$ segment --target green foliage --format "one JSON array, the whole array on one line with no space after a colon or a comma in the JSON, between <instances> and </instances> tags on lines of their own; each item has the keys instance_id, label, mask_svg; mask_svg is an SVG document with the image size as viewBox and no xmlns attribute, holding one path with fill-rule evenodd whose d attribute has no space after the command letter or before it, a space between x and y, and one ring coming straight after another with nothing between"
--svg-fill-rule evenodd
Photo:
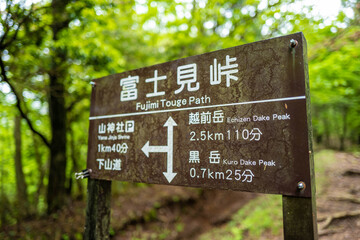
<instances>
[{"instance_id":1,"label":"green foliage","mask_svg":"<svg viewBox=\"0 0 360 240\"><path fill-rule=\"evenodd\" d=\"M182 232L184 228L184 224L180 223L176 224L176 231L178 232Z\"/></svg>"},{"instance_id":2,"label":"green foliage","mask_svg":"<svg viewBox=\"0 0 360 240\"><path fill-rule=\"evenodd\" d=\"M282 213L281 196L275 195L263 195L250 202L243 207L234 215L233 219L222 228L202 235L200 239L212 239L227 240L234 239L238 240L247 239L258 239L264 233L268 231L273 235L278 235L282 227Z\"/></svg>"},{"instance_id":3,"label":"green foliage","mask_svg":"<svg viewBox=\"0 0 360 240\"><path fill-rule=\"evenodd\" d=\"M275 235L279 234L280 230L282 227L282 213L281 196L272 195L270 196L266 196L262 198L251 202L238 212L238 213L234 219L235 222L241 222L241 225L239 226L234 225L232 232L236 236L238 231L242 233L248 232L249 236L257 240L264 231L271 230L271 233Z\"/></svg>"},{"instance_id":4,"label":"green foliage","mask_svg":"<svg viewBox=\"0 0 360 240\"><path fill-rule=\"evenodd\" d=\"M334 151L330 150L322 150L315 154L315 158L314 162L315 168L315 177L316 181L315 182L317 195L321 195L326 187L327 186L327 182L329 177L326 171L327 166L331 165L331 164L335 163L336 159L334 153Z\"/></svg>"},{"instance_id":5,"label":"green foliage","mask_svg":"<svg viewBox=\"0 0 360 240\"><path fill-rule=\"evenodd\" d=\"M329 22L313 14L311 7L307 6L296 9L293 0L276 1L248 0L220 0L172 1L168 0L150 1L125 1L95 0L93 1L70 1L57 21L66 19L66 27L57 33L55 41L52 32L53 19L50 1L40 1L31 6L22 1L6 1L8 5L0 4L0 41L0 55L8 77L22 100L21 106L35 128L48 140L52 138L49 117L49 76L54 68L61 73L65 87L65 102L67 110L67 187L72 198L82 196L85 192L84 182L72 181L74 173L86 168L87 145L91 86L90 81L95 78L176 59L260 40L303 30L308 43L309 66L313 113L314 136L317 142L328 147L344 148L358 145L360 141L360 41L359 10L356 1L342 1L345 6L353 9L354 17L350 18L344 12L340 12L337 19ZM2 74L0 80L0 147L0 163L4 166L0 170L0 201L1 225L16 223L16 182L14 158L15 146L13 134L14 118L18 113L15 98ZM45 190L48 182L49 166L49 148L30 129L27 123L22 120L22 148L23 166L32 214L43 214L45 209ZM272 229L276 232L279 226L264 217L265 205L259 200L251 216L250 208L238 216L244 224L240 227L234 225L233 231L248 232L252 237L261 234L251 227L259 220L262 229ZM265 202L274 208L278 207L276 197L266 197ZM65 61L52 60L55 54L63 53ZM265 212L271 216L278 217L274 212ZM149 219L157 217L150 214Z\"/></svg>"},{"instance_id":6,"label":"green foliage","mask_svg":"<svg viewBox=\"0 0 360 240\"><path fill-rule=\"evenodd\" d=\"M360 36L360 26L353 26L342 30L337 34L332 34L331 38L325 39L316 46L310 57L311 61L310 66L311 85L315 115L314 128L315 126L317 136L323 136L330 141L329 139L338 136L346 138L355 143L358 139L360 135L360 123L359 119L360 107L360 102L359 98L360 90L360 81L359 77L360 69L360 45L358 40ZM331 145L329 141L326 145Z\"/></svg>"}]
</instances>

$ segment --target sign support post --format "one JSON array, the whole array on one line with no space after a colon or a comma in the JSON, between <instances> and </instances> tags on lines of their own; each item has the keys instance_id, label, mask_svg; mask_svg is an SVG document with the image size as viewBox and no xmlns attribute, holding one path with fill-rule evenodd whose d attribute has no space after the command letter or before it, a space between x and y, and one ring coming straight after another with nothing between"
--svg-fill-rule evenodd
<instances>
[{"instance_id":1,"label":"sign support post","mask_svg":"<svg viewBox=\"0 0 360 240\"><path fill-rule=\"evenodd\" d=\"M284 240L312 240L317 239L316 212L315 202L314 198L304 198L287 196L283 196L282 200L283 202L283 218Z\"/></svg>"},{"instance_id":2,"label":"sign support post","mask_svg":"<svg viewBox=\"0 0 360 240\"><path fill-rule=\"evenodd\" d=\"M307 51L306 44L303 45L303 51L299 54L303 54L304 69L302 68L304 72L306 103L306 109L308 133L309 162L310 168L310 188L311 186L310 198L305 198L294 196L288 196L284 195L282 196L283 214L283 220L284 240L314 240L318 239L317 226L316 201L316 192L314 166L313 141L311 115L310 93L307 57ZM292 55L294 56L298 42L295 40L290 40L290 47ZM305 183L300 181L298 184L298 191L304 191L307 186ZM296 65L294 57L291 70L294 74L296 72L295 65Z\"/></svg>"},{"instance_id":3,"label":"sign support post","mask_svg":"<svg viewBox=\"0 0 360 240\"><path fill-rule=\"evenodd\" d=\"M111 188L111 181L93 179L89 178L88 181L87 198L86 219L84 237L85 240L102 239L109 239L110 216Z\"/></svg>"}]
</instances>

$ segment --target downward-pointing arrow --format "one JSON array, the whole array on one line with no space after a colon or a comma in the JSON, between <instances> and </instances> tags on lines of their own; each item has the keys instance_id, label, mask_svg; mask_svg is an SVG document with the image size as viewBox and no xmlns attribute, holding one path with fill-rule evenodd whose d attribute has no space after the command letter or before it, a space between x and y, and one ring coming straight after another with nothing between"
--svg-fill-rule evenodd
<instances>
[{"instance_id":1,"label":"downward-pointing arrow","mask_svg":"<svg viewBox=\"0 0 360 240\"><path fill-rule=\"evenodd\" d=\"M173 127L178 125L175 122L170 116L164 125L164 126L168 128L167 131L168 135L167 142L167 146L151 146L149 145L149 141L143 146L142 150L147 157L149 157L149 153L152 152L166 152L167 154L167 171L163 173L167 180L168 180L169 184L177 174L173 172Z\"/></svg>"},{"instance_id":2,"label":"downward-pointing arrow","mask_svg":"<svg viewBox=\"0 0 360 240\"><path fill-rule=\"evenodd\" d=\"M168 181L170 183L177 174L178 173L168 172L163 172L164 175Z\"/></svg>"}]
</instances>

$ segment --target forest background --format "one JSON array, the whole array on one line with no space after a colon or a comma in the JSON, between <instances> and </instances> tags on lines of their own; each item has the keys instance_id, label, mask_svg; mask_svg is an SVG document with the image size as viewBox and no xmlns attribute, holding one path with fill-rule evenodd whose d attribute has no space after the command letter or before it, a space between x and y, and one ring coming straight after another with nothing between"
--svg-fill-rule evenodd
<instances>
[{"instance_id":1,"label":"forest background","mask_svg":"<svg viewBox=\"0 0 360 240\"><path fill-rule=\"evenodd\" d=\"M135 0L100 0L86 1L66 0L38 1L0 0L0 151L0 227L15 224L25 219L52 214L63 208L72 199L83 199L86 193L85 181L74 181L74 173L86 168L87 142L88 135L91 80L116 73L260 40L302 31L307 39L308 51L314 137L316 144L329 148L352 151L360 146L360 0L342 1L335 15L323 16L309 1L277 0L216 0L161 0L157 1Z\"/></svg>"}]
</instances>

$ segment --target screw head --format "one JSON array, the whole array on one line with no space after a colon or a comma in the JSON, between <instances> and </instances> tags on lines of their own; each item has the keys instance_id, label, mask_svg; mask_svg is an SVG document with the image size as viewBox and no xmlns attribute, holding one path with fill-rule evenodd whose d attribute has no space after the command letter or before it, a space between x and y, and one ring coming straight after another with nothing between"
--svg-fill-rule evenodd
<instances>
[{"instance_id":1,"label":"screw head","mask_svg":"<svg viewBox=\"0 0 360 240\"><path fill-rule=\"evenodd\" d=\"M291 39L290 42L290 46L291 48L295 48L298 44L298 41L294 39Z\"/></svg>"},{"instance_id":2,"label":"screw head","mask_svg":"<svg viewBox=\"0 0 360 240\"><path fill-rule=\"evenodd\" d=\"M300 190L300 191L305 189L306 188L306 184L302 181L299 181L297 184L297 189Z\"/></svg>"}]
</instances>

